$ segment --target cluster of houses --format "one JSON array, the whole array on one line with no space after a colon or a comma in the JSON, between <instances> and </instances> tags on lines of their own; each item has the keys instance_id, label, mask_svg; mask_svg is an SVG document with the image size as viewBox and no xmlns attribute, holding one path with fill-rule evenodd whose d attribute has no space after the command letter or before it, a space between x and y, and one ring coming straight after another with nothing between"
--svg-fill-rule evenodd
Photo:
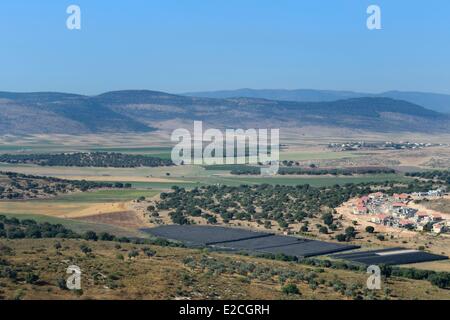
<instances>
[{"instance_id":1,"label":"cluster of houses","mask_svg":"<svg viewBox=\"0 0 450 320\"><path fill-rule=\"evenodd\" d=\"M380 192L373 193L358 199L354 205L353 213L357 215L370 215L371 222L378 224L392 227L403 228L410 230L425 231L430 231L438 234L450 231L450 220L444 218L438 214L429 214L418 210L409 206L409 203L414 200L432 197L440 197L445 194L443 190L438 189L422 193L406 194L395 194L391 196Z\"/></svg>"},{"instance_id":2,"label":"cluster of houses","mask_svg":"<svg viewBox=\"0 0 450 320\"><path fill-rule=\"evenodd\" d=\"M415 149L421 149L436 146L445 146L442 144L420 143L416 142L394 142L390 141L384 142L370 143L363 141L357 142L333 143L328 144L328 148L333 149L336 151L347 151L366 150L370 149L381 150L392 150Z\"/></svg>"}]
</instances>

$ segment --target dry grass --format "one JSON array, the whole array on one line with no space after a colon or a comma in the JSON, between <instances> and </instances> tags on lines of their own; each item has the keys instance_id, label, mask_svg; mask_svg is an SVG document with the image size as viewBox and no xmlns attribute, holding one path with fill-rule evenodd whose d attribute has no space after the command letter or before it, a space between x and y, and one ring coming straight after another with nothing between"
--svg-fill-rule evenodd
<instances>
[{"instance_id":1,"label":"dry grass","mask_svg":"<svg viewBox=\"0 0 450 320\"><path fill-rule=\"evenodd\" d=\"M77 219L84 221L90 222L110 225L138 230L136 229L153 226L144 218L144 216L132 211L120 211L116 212L103 213L78 217Z\"/></svg>"},{"instance_id":2,"label":"dry grass","mask_svg":"<svg viewBox=\"0 0 450 320\"><path fill-rule=\"evenodd\" d=\"M201 250L122 244L118 248L115 242L87 242L80 240L59 240L63 248L57 250L54 246L57 240L44 240L0 240L0 246L6 246L12 249L12 254L6 254L3 249L1 258L7 261L10 266L18 270L18 280L14 282L8 279L0 278L0 297L4 299L350 299L326 284L337 279L349 286L356 284L365 285L367 274L330 269L318 270L312 267L290 263L217 253L207 253ZM267 267L271 270L279 270L301 272L305 274L315 272L319 281L324 283L313 289L305 282L289 279L299 287L301 296L286 296L281 291L282 284L278 278L270 276L265 280L229 271L214 273L206 268L200 268L198 262L205 256L225 264L239 261ZM395 299L450 299L449 291L436 288L427 282L393 278L382 284L383 289L389 288L389 297ZM58 288L57 279L67 278L66 269L71 264L78 265L82 271L82 294ZM39 276L39 281L34 284L27 284L22 280L29 272ZM87 256L80 251L80 246L83 242L92 249L92 254ZM188 267L183 260L188 256L197 262L197 267ZM156 252L156 256L148 257L142 253L143 246ZM386 298L386 290L372 292L373 297ZM131 260L126 254L131 250L138 250L139 256Z\"/></svg>"},{"instance_id":3,"label":"dry grass","mask_svg":"<svg viewBox=\"0 0 450 320\"><path fill-rule=\"evenodd\" d=\"M119 202L117 203L65 203L53 201L17 201L11 202L0 202L0 212L15 214L35 214L63 218L77 218L85 216L91 216L97 214L101 214L119 212L126 210L126 203Z\"/></svg>"},{"instance_id":4,"label":"dry grass","mask_svg":"<svg viewBox=\"0 0 450 320\"><path fill-rule=\"evenodd\" d=\"M421 204L428 209L442 213L450 215L450 198L448 195L446 198L442 198L440 199L427 202L422 202Z\"/></svg>"}]
</instances>

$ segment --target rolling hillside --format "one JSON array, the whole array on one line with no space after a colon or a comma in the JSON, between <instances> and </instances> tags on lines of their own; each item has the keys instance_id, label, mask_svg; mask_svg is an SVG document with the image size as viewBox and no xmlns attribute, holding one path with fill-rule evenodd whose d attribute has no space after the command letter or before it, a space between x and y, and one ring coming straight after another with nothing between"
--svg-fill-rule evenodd
<instances>
[{"instance_id":1,"label":"rolling hillside","mask_svg":"<svg viewBox=\"0 0 450 320\"><path fill-rule=\"evenodd\" d=\"M142 132L151 131L155 127L173 129L174 123L202 120L208 125L221 128L228 127L287 127L320 126L382 132L450 132L450 116L439 113L409 102L379 97L364 97L322 102L303 102L272 100L257 98L233 98L221 99L183 96L153 91L136 90L108 92L94 97L60 93L0 93L0 134L62 133L75 134L85 133L124 132Z\"/></svg>"},{"instance_id":2,"label":"rolling hillside","mask_svg":"<svg viewBox=\"0 0 450 320\"><path fill-rule=\"evenodd\" d=\"M82 133L111 132L143 132L152 130L149 127L124 115L119 114L99 103L94 99L85 96L60 93L4 93L0 92L0 133L5 134L57 133L77 134Z\"/></svg>"},{"instance_id":3,"label":"rolling hillside","mask_svg":"<svg viewBox=\"0 0 450 320\"><path fill-rule=\"evenodd\" d=\"M204 92L185 93L188 96L207 97L212 98L231 98L236 97L259 98L286 101L309 102L317 102L332 101L355 98L368 97L383 97L401 100L420 105L426 108L439 112L450 114L450 95L422 92L391 91L375 94L347 91L323 90L300 89L292 90L263 89L259 90L255 89L239 89L237 90L231 90Z\"/></svg>"}]
</instances>

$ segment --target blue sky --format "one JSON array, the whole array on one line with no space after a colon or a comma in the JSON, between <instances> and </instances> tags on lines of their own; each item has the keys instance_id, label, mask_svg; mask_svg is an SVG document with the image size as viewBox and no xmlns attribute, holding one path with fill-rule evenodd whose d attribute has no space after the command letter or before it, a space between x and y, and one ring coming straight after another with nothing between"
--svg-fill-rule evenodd
<instances>
[{"instance_id":1,"label":"blue sky","mask_svg":"<svg viewBox=\"0 0 450 320\"><path fill-rule=\"evenodd\" d=\"M446 0L320 0L139 0L117 1L83 0L1 0L0 5L0 91L59 91L92 94L121 89L147 89L177 92L244 88L303 88L349 90L373 92L388 90L411 90L450 93L450 1ZM82 12L82 30L70 32L66 27L66 8L71 4L80 5ZM369 4L378 4L382 10L382 30L370 31L366 28L366 10Z\"/></svg>"}]
</instances>

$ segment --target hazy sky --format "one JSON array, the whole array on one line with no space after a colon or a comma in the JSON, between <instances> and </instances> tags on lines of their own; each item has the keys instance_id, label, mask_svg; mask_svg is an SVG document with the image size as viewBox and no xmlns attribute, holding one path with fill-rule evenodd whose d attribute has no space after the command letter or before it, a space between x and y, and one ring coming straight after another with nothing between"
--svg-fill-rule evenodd
<instances>
[{"instance_id":1,"label":"hazy sky","mask_svg":"<svg viewBox=\"0 0 450 320\"><path fill-rule=\"evenodd\" d=\"M147 89L177 92L243 88L288 88L339 89L374 92L389 90L412 90L450 93L450 0L307 0L143 0L111 1L89 0L1 0L0 5L0 91L60 91L91 94L120 89ZM382 10L382 30L369 31L366 26L366 10L369 4L378 4ZM81 31L71 31L66 28L66 7L74 3L81 7Z\"/></svg>"}]
</instances>

